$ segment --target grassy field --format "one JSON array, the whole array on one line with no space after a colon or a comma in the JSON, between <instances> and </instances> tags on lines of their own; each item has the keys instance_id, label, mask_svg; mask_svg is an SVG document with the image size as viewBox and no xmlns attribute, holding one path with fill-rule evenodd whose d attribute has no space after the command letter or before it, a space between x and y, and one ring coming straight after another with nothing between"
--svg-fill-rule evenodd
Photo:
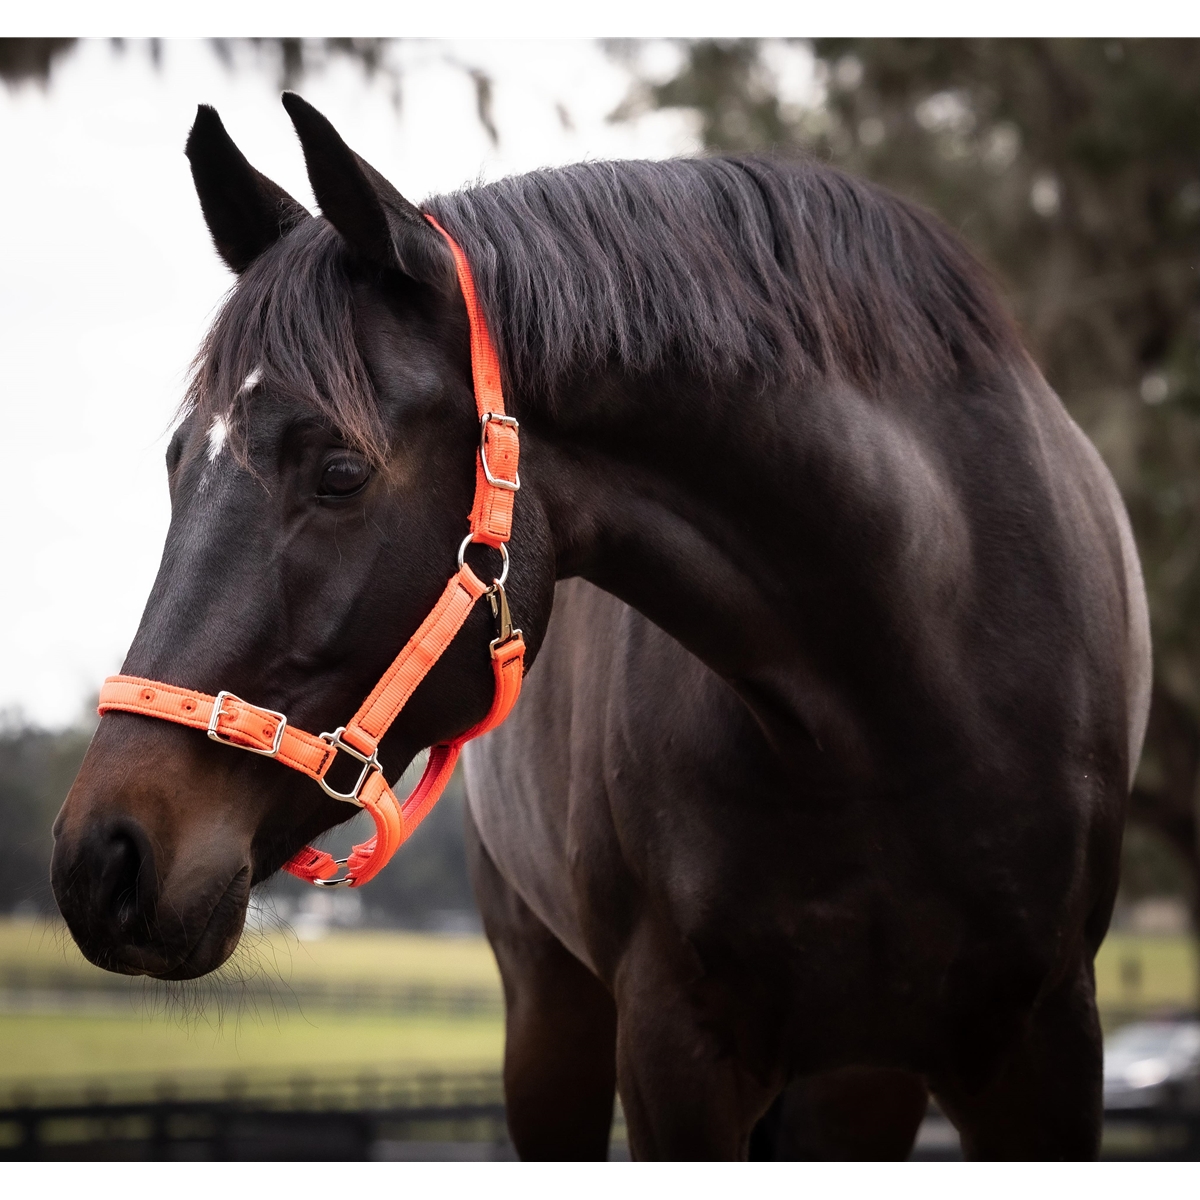
<instances>
[{"instance_id":1,"label":"grassy field","mask_svg":"<svg viewBox=\"0 0 1200 1200\"><path fill-rule=\"evenodd\" d=\"M271 987L238 1001L237 979L270 983L284 999L291 988L314 982L499 990L498 976L490 950L481 938L450 938L378 931L336 932L321 940L302 942L283 931L250 936L224 975L232 983L216 1001L205 993L206 984L164 992L139 985L98 1010L46 1011L11 1003L0 1014L0 1085L8 1087L18 1080L142 1073L173 1075L192 1072L277 1071L297 1067L347 1070L369 1067L380 1072L496 1070L500 1066L503 1038L500 1013L459 1017L348 1012L273 1002ZM1122 1018L1164 1006L1185 1007L1193 1004L1197 972L1194 946L1187 938L1111 935L1096 961L1101 1008ZM0 920L0 987L22 977L30 987L47 978L85 991L113 980L84 961L59 925Z\"/></svg>"},{"instance_id":2,"label":"grassy field","mask_svg":"<svg viewBox=\"0 0 1200 1200\"><path fill-rule=\"evenodd\" d=\"M299 941L291 931L256 932L248 930L233 958L219 973L223 980L252 979L277 981L282 987L334 980L382 984L427 984L438 987L499 989L499 977L491 951L482 937L442 937L386 931L337 931L316 941ZM45 977L70 980L75 986L107 986L113 977L85 961L60 923L0 919L0 979L18 970L34 981Z\"/></svg>"},{"instance_id":3,"label":"grassy field","mask_svg":"<svg viewBox=\"0 0 1200 1200\"><path fill-rule=\"evenodd\" d=\"M1096 975L1099 1004L1102 1010L1152 1011L1158 1008L1196 1008L1198 971L1195 941L1185 936L1141 936L1113 933L1104 941L1096 960Z\"/></svg>"},{"instance_id":4,"label":"grassy field","mask_svg":"<svg viewBox=\"0 0 1200 1200\"><path fill-rule=\"evenodd\" d=\"M417 1016L395 1017L314 1012L281 1016L243 1013L221 1019L196 1019L166 1012L150 1014L96 1015L84 1013L0 1014L0 1086L23 1080L150 1073L170 1076L190 1072L258 1072L303 1067L307 1070L371 1068L383 1074L425 1071L468 1071L499 1070L502 1051L502 1020L498 1017L452 1018Z\"/></svg>"},{"instance_id":5,"label":"grassy field","mask_svg":"<svg viewBox=\"0 0 1200 1200\"><path fill-rule=\"evenodd\" d=\"M247 933L233 960L220 973L229 981L243 979L277 982L281 990L311 982L335 981L401 985L424 984L446 988L499 989L499 977L490 949L482 937L443 937L387 931L337 931L318 941L298 941L292 932ZM1193 1003L1198 973L1195 944L1190 938L1133 936L1111 933L1095 961L1101 1007L1186 1006ZM78 987L109 985L113 977L84 961L60 923L0 919L0 985L13 970L26 974L32 983L44 976L69 979ZM202 981L195 990L203 996Z\"/></svg>"},{"instance_id":6,"label":"grassy field","mask_svg":"<svg viewBox=\"0 0 1200 1200\"><path fill-rule=\"evenodd\" d=\"M0 1086L24 1079L140 1073L171 1075L199 1071L271 1071L299 1066L350 1069L368 1067L380 1072L498 1070L502 1052L502 1018L497 1014L458 1017L341 1012L287 1003L290 989L312 981L499 990L499 979L490 949L482 938L451 938L376 931L336 932L321 940L301 942L283 931L247 936L234 961L221 971L228 986L216 1001L204 980L193 985L147 986L135 980L127 998L118 997L98 1011L11 1011L0 1011ZM114 978L87 963L58 924L0 920L0 982L22 979L34 987L47 980L84 990L111 986ZM268 984L267 989L239 1002L237 980Z\"/></svg>"}]
</instances>

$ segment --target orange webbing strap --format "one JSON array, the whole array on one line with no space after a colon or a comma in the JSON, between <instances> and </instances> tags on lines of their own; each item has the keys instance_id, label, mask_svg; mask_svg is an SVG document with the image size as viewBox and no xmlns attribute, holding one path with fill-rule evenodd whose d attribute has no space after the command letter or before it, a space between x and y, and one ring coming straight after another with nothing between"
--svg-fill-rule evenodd
<instances>
[{"instance_id":1,"label":"orange webbing strap","mask_svg":"<svg viewBox=\"0 0 1200 1200\"><path fill-rule=\"evenodd\" d=\"M106 680L101 690L98 712L124 711L214 732L220 741L275 758L319 782L335 755L330 743L292 726L280 715L223 692L216 722L212 720L217 697L137 677L115 676ZM436 804L450 779L463 744L502 723L520 695L525 645L519 632L493 651L494 691L492 706L481 722L451 742L434 746L420 780L402 805L380 771L372 770L359 793L358 802L372 817L376 832L368 841L354 847L346 863L349 886L362 886L378 873ZM312 883L335 876L340 863L329 853L307 846L284 865L285 870Z\"/></svg>"},{"instance_id":2,"label":"orange webbing strap","mask_svg":"<svg viewBox=\"0 0 1200 1200\"><path fill-rule=\"evenodd\" d=\"M365 842L355 846L346 860L348 886L361 886L375 876L387 863L411 831L405 827L399 803L380 771L374 771L368 779L359 795L360 805L371 815L375 828L375 834ZM327 852L310 846L306 846L282 866L284 870L305 881L314 883L329 879L336 874L341 863Z\"/></svg>"},{"instance_id":3,"label":"orange webbing strap","mask_svg":"<svg viewBox=\"0 0 1200 1200\"><path fill-rule=\"evenodd\" d=\"M216 740L271 757L319 781L335 755L328 742L288 724L282 714L261 708L223 692L220 712L216 723L212 719L217 697L151 680L125 676L114 676L105 680L100 693L98 711L100 715L117 710L163 719L213 733ZM278 749L272 751L278 735Z\"/></svg>"},{"instance_id":4,"label":"orange webbing strap","mask_svg":"<svg viewBox=\"0 0 1200 1200\"><path fill-rule=\"evenodd\" d=\"M352 886L360 886L373 878L434 807L451 778L462 747L466 742L499 725L510 713L520 693L525 646L521 634L517 633L493 652L495 687L491 709L481 722L452 741L432 746L422 777L401 805L378 771L373 774L360 795L363 805L371 814L376 826L376 836L353 848L345 864ZM283 868L296 876L311 882L327 879L336 874L339 862L327 852L306 847Z\"/></svg>"},{"instance_id":5,"label":"orange webbing strap","mask_svg":"<svg viewBox=\"0 0 1200 1200\"><path fill-rule=\"evenodd\" d=\"M464 565L451 579L433 609L387 670L343 732L341 739L361 753L371 755L417 686L440 657L462 626L477 600L485 594L487 586L480 581L468 565Z\"/></svg>"},{"instance_id":6,"label":"orange webbing strap","mask_svg":"<svg viewBox=\"0 0 1200 1200\"><path fill-rule=\"evenodd\" d=\"M512 516L515 492L490 485L486 479L483 462L485 456L494 477L514 483L518 478L517 470L519 455L518 433L516 427L489 420L483 426L481 438L481 453L476 465L477 479L474 505L470 514L470 522L475 541L498 547L511 537Z\"/></svg>"},{"instance_id":7,"label":"orange webbing strap","mask_svg":"<svg viewBox=\"0 0 1200 1200\"><path fill-rule=\"evenodd\" d=\"M435 805L450 778L462 747L465 743L496 727L506 719L518 699L523 676L525 646L519 630L504 644L493 651L494 689L492 706L482 721L454 740L431 748L430 757L420 781L404 802L401 809L406 839Z\"/></svg>"},{"instance_id":8,"label":"orange webbing strap","mask_svg":"<svg viewBox=\"0 0 1200 1200\"><path fill-rule=\"evenodd\" d=\"M470 517L470 525L474 540L498 547L510 539L514 499L518 482L519 439L517 425L506 418L498 357L478 298L469 264L461 248L433 217L426 214L427 219L446 241L454 257L458 280L467 310L470 328L472 369L477 410L482 423L480 456L477 462L475 498ZM500 485L488 481L484 463L493 477Z\"/></svg>"}]
</instances>

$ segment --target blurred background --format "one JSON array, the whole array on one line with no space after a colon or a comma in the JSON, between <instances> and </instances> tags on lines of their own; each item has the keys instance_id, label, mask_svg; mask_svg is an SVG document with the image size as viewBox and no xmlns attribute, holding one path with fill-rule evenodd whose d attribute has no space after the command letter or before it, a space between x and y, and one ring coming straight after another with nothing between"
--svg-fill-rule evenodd
<instances>
[{"instance_id":1,"label":"blurred background","mask_svg":"<svg viewBox=\"0 0 1200 1200\"><path fill-rule=\"evenodd\" d=\"M1158 1029L1158 1049L1126 1053L1133 1079L1174 1038L1200 1081L1200 1031L1188 1059L1200 974L1200 318L1200 43L1168 40L834 40L471 42L370 39L158 41L0 40L0 405L10 493L0 630L0 1155L31 1156L484 1157L508 1154L498 1096L503 1022L498 980L471 898L462 845L460 784L369 890L323 894L283 880L256 901L242 950L218 976L187 987L112 977L85 964L56 920L47 880L51 823L90 738L92 700L102 677L118 669L155 572L169 512L162 459L191 356L231 280L211 250L181 148L198 102L213 103L253 164L312 207L301 157L277 94L295 86L411 199L523 170L584 159L738 151L815 155L875 179L937 211L992 269L1039 365L1110 465L1132 514L1152 606L1156 679L1147 745L1134 796L1116 915L1096 967L1105 1030L1127 1047ZM1105 1135L1110 1156L1195 1154L1195 1130L1168 1121L1137 1128L1113 1118ZM955 1152L933 1115L922 1141L927 1155Z\"/></svg>"}]
</instances>

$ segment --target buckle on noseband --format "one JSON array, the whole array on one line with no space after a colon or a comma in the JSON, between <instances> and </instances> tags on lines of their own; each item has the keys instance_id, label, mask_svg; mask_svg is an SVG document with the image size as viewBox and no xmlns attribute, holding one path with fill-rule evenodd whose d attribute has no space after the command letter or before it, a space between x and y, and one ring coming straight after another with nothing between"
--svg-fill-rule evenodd
<instances>
[{"instance_id":1,"label":"buckle on noseband","mask_svg":"<svg viewBox=\"0 0 1200 1200\"><path fill-rule=\"evenodd\" d=\"M488 484L499 489L515 492L520 490L521 485L518 472L514 481L508 481L493 474L488 463L486 450L487 442L487 430L489 422L511 427L515 430L519 430L519 421L514 417L488 411L481 414L480 457L484 475Z\"/></svg>"},{"instance_id":2,"label":"buckle on noseband","mask_svg":"<svg viewBox=\"0 0 1200 1200\"><path fill-rule=\"evenodd\" d=\"M364 764L353 789L347 793L340 792L328 785L325 778L334 760L333 758L317 780L320 787L331 797L363 807L363 803L359 798L362 789L372 770L383 771L375 751L369 756L363 754L341 739L346 727L341 726L331 733L322 733L317 736L339 752L344 751L353 758Z\"/></svg>"},{"instance_id":3,"label":"buckle on noseband","mask_svg":"<svg viewBox=\"0 0 1200 1200\"><path fill-rule=\"evenodd\" d=\"M285 714L253 705L231 692L222 690L215 697L206 735L215 741L267 757L274 757L278 754L287 723ZM257 713L263 713L278 720L271 749L260 749L234 740L228 736L222 736L219 730L220 717L231 715L224 712L225 700L231 700Z\"/></svg>"}]
</instances>

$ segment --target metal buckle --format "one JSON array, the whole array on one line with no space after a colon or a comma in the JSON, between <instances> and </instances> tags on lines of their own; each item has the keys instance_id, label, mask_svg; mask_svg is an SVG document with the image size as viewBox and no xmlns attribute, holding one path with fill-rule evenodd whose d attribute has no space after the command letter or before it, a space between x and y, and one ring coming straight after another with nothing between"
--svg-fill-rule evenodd
<instances>
[{"instance_id":1,"label":"metal buckle","mask_svg":"<svg viewBox=\"0 0 1200 1200\"><path fill-rule=\"evenodd\" d=\"M498 579L494 580L495 585L502 587L507 578L509 567L509 557L506 545L502 543L497 547L491 547L499 550L502 557L502 570ZM460 570L464 567L466 548L474 542L474 533L469 533L463 540L458 550L457 563ZM490 545L487 543L479 543L483 545Z\"/></svg>"},{"instance_id":2,"label":"metal buckle","mask_svg":"<svg viewBox=\"0 0 1200 1200\"><path fill-rule=\"evenodd\" d=\"M363 807L363 802L359 799L359 795L372 770L383 771L376 752L367 757L342 740L341 736L347 727L343 726L338 728L332 733L320 733L319 738L334 747L335 751L343 751L364 764L363 768L353 789L348 793L342 793L329 786L325 781L329 766L316 781L330 797Z\"/></svg>"},{"instance_id":3,"label":"metal buckle","mask_svg":"<svg viewBox=\"0 0 1200 1200\"><path fill-rule=\"evenodd\" d=\"M485 411L481 416L480 457L486 481L492 486L505 490L515 492L519 491L521 486L518 472L515 481L510 482L493 475L486 457L486 435L489 421L519 429L519 422L515 417Z\"/></svg>"},{"instance_id":4,"label":"metal buckle","mask_svg":"<svg viewBox=\"0 0 1200 1200\"><path fill-rule=\"evenodd\" d=\"M275 757L279 751L287 720L283 713L270 710L251 704L240 697L228 691L222 690L216 695L207 731L208 737L214 741L266 757ZM272 746L269 750L260 749L234 741L229 737L221 735L218 728L220 717L224 715L223 706L226 699L232 700L256 711L279 719Z\"/></svg>"},{"instance_id":5,"label":"metal buckle","mask_svg":"<svg viewBox=\"0 0 1200 1200\"><path fill-rule=\"evenodd\" d=\"M317 886L324 887L335 887L348 884L353 881L351 876L347 875L339 878L325 879L313 879L311 882ZM336 866L340 868L348 863L348 857L334 860Z\"/></svg>"}]
</instances>

